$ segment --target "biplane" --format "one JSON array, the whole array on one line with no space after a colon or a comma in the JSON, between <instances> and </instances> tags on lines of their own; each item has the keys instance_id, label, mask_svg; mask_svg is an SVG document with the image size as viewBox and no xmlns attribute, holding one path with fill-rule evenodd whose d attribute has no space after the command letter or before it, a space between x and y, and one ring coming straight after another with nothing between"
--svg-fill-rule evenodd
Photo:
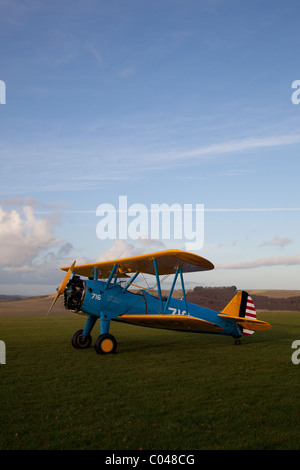
<instances>
[{"instance_id":1,"label":"biplane","mask_svg":"<svg viewBox=\"0 0 300 470\"><path fill-rule=\"evenodd\" d=\"M167 250L154 253L114 260L81 265L75 265L75 261L71 266L60 268L67 272L48 312L49 313L59 296L64 294L64 305L66 309L87 316L84 328L75 332L72 337L72 346L77 349L85 349L90 347L92 342L91 332L98 319L100 320L100 334L97 338L94 345L97 354L110 354L116 351L117 343L115 337L110 332L111 321L121 322L136 325L187 332L219 334L234 337L234 344L240 344L240 338L244 335L252 334L256 331L272 328L269 323L257 320L255 307L251 298L246 291L239 291L221 313L192 303L187 301L183 274L214 269L214 265L206 259L194 254L178 250ZM156 283L155 290L141 288L135 282L139 274L154 275ZM160 275L174 275L172 284L167 296L162 295ZM177 279L181 279L182 299L172 297Z\"/></svg>"}]
</instances>

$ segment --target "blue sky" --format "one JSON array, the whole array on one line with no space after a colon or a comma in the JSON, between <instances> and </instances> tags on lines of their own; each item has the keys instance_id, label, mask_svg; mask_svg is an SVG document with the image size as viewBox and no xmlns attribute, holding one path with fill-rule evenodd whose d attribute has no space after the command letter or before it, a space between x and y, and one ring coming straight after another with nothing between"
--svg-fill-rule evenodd
<instances>
[{"instance_id":1,"label":"blue sky","mask_svg":"<svg viewBox=\"0 0 300 470\"><path fill-rule=\"evenodd\" d=\"M127 195L129 205L139 203L149 208L153 204L204 204L204 247L196 253L213 261L215 270L187 280L200 285L233 285L245 289L299 289L300 251L300 198L299 194L300 106L292 103L292 82L300 79L298 55L299 41L298 3L294 1L254 0L247 2L228 0L149 0L74 1L0 0L0 79L6 84L6 104L0 104L0 251L0 292L30 295L54 292L63 275L59 268L75 260L90 262L108 254L127 254L173 247L184 248L184 243L165 240L160 242L101 240L96 237L97 207L105 202L118 208L119 196Z\"/></svg>"}]
</instances>

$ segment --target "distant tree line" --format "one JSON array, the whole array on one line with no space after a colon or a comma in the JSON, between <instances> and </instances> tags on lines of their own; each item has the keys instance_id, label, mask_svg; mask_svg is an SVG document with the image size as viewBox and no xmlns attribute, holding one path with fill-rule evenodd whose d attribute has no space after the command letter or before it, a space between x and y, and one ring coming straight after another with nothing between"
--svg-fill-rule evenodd
<instances>
[{"instance_id":1,"label":"distant tree line","mask_svg":"<svg viewBox=\"0 0 300 470\"><path fill-rule=\"evenodd\" d=\"M204 307L219 311L223 310L238 291L236 286L226 287L205 287L197 286L191 291L187 291L186 296L188 301ZM284 298L276 298L260 295L250 294L257 310L286 311L300 311L300 296Z\"/></svg>"}]
</instances>

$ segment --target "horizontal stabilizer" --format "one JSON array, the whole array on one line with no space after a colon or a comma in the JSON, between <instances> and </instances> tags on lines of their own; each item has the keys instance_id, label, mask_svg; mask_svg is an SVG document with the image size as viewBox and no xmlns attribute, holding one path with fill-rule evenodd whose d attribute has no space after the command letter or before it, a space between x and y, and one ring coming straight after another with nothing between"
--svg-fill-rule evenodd
<instances>
[{"instance_id":1,"label":"horizontal stabilizer","mask_svg":"<svg viewBox=\"0 0 300 470\"><path fill-rule=\"evenodd\" d=\"M118 318L122 321L133 324L143 326L158 328L175 330L194 331L212 331L222 331L223 329L215 324L195 317L184 315L177 315L148 314L144 315L120 315Z\"/></svg>"},{"instance_id":2,"label":"horizontal stabilizer","mask_svg":"<svg viewBox=\"0 0 300 470\"><path fill-rule=\"evenodd\" d=\"M256 331L262 330L271 329L271 325L269 323L262 321L254 319L248 319L250 318L232 316L224 314L218 314L219 317L236 322L237 323L243 328L245 328L249 330Z\"/></svg>"}]
</instances>

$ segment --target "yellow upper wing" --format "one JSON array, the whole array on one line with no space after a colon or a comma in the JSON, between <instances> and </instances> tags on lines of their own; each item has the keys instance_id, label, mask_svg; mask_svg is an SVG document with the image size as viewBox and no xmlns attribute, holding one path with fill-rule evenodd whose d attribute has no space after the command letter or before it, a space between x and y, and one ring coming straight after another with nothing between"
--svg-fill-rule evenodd
<instances>
[{"instance_id":1,"label":"yellow upper wing","mask_svg":"<svg viewBox=\"0 0 300 470\"><path fill-rule=\"evenodd\" d=\"M153 259L157 259L158 270L160 275L171 274L175 274L178 267L181 267L183 273L210 270L214 268L214 265L206 259L194 254L178 250L167 250L158 252L131 257L109 261L105 261L75 266L74 271L76 274L88 277L92 275L96 267L98 271L98 277L103 278L107 278L111 272L116 263L118 266L118 271L120 276L130 273L134 273L138 271L142 273L155 274ZM69 267L62 267L61 270L68 271Z\"/></svg>"}]
</instances>

